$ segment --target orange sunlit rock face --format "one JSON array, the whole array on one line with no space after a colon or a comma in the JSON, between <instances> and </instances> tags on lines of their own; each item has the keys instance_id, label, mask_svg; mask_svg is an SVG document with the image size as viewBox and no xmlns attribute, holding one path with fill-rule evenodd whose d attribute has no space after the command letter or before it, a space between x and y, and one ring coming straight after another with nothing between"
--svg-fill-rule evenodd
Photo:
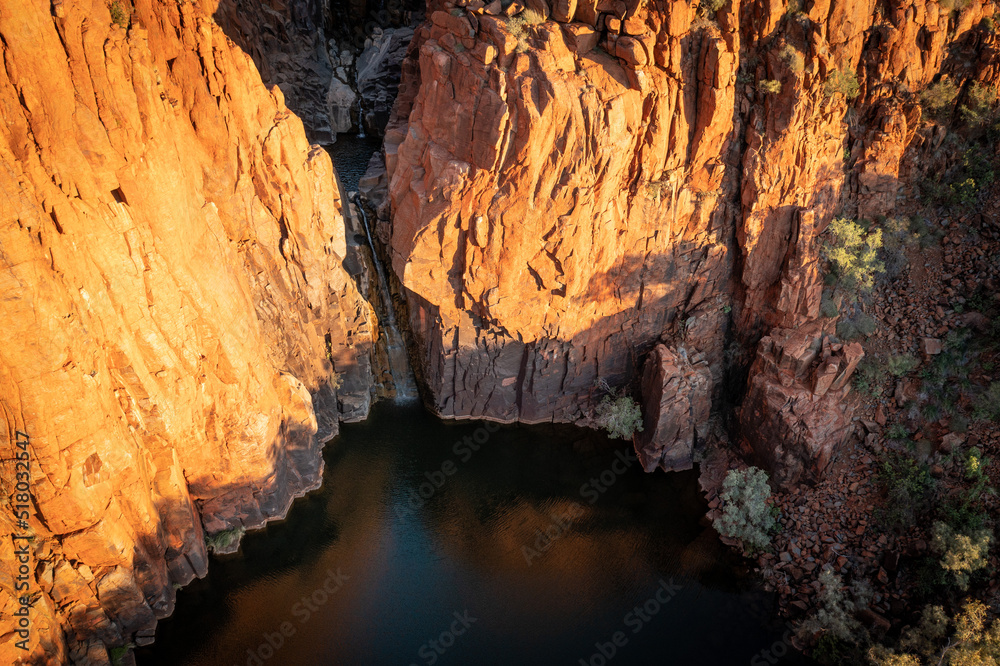
<instances>
[{"instance_id":1,"label":"orange sunlit rock face","mask_svg":"<svg viewBox=\"0 0 1000 666\"><path fill-rule=\"evenodd\" d=\"M961 66L944 58L949 45L983 45L981 80L995 80L994 37L976 28L993 5L973 1L960 12L944 13L935 2L894 2L878 12L874 0L811 3L807 12L791 12L783 3L727 2L708 20L687 2L552 3L536 0L530 7L550 20L517 28L489 7L432 4L406 60L395 115L386 133L385 158L392 213L381 222L395 273L407 291L412 325L434 409L443 416L590 423L601 378L614 387L634 383L645 358L658 342L701 355L710 368L716 395L723 389L723 351L729 331L747 352L774 327L794 328L819 319L822 286L817 238L838 210L867 217L889 213L895 203L902 155L915 136L921 112L914 96L940 74Z\"/></svg>"},{"instance_id":2,"label":"orange sunlit rock face","mask_svg":"<svg viewBox=\"0 0 1000 666\"><path fill-rule=\"evenodd\" d=\"M239 526L253 527L284 513L293 498L320 483L322 442L337 433L337 395L331 380L331 361L367 394L366 348L370 343L370 310L341 266L345 251L342 205L328 154L305 141L302 124L285 106L280 91L268 92L249 58L229 42L205 8L186 3L138 0L128 33L112 21L105 3L12 3L0 5L4 65L0 69L3 127L0 131L0 322L0 404L5 498L14 476L16 429L31 437L31 591L42 593L33 605L30 650L21 651L8 639L17 565L9 535L19 529L6 510L2 524L0 662L10 663L29 654L44 664L93 657L108 645L150 638L156 619L172 612L174 587L207 570L205 534Z\"/></svg>"}]
</instances>

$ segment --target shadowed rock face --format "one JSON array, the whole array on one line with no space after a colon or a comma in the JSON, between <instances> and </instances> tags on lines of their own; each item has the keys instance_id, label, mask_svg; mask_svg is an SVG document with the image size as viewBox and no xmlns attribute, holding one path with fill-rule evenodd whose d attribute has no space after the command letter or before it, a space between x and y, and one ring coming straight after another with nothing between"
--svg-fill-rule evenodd
<instances>
[{"instance_id":1,"label":"shadowed rock face","mask_svg":"<svg viewBox=\"0 0 1000 666\"><path fill-rule=\"evenodd\" d=\"M113 23L103 3L5 3L0 12L4 57L0 78L4 122L0 135L0 317L4 332L0 353L0 446L4 480L14 478L15 430L30 435L32 509L31 591L41 595L34 603L29 653L4 638L0 662L60 663L106 659L104 646L151 640L155 618L171 613L175 587L206 571L205 533L258 525L285 512L293 498L318 485L322 475L321 443L337 433L339 419L364 417L368 403L371 311L340 264L346 251L340 200L328 154L306 142L301 122L286 109L280 90L267 91L249 57L229 41L210 16L214 8L157 0L136 0L128 32ZM10 534L18 532L8 503L0 523L0 634L10 637L16 566ZM341 397L331 372L342 372ZM338 414L339 398L354 408Z\"/></svg>"},{"instance_id":2,"label":"shadowed rock face","mask_svg":"<svg viewBox=\"0 0 1000 666\"><path fill-rule=\"evenodd\" d=\"M477 2L432 3L412 42L385 145L391 212L380 225L396 273L408 296L412 326L432 408L444 416L587 423L596 400L593 384L602 377L614 386L633 382L645 355L660 341L703 354L717 391L722 385L722 352L730 323L735 340L747 349L775 327L794 328L818 319L822 288L816 239L839 208L869 216L889 212L895 201L901 158L915 136L920 114L914 95L943 71L958 73L962 65L944 58L949 44L964 44L985 65L960 75L995 80L994 37L976 27L987 11L979 1L949 15L934 2L892 2L877 9L874 0L815 2L798 14L772 2L728 2L708 21L689 2L531 2L527 5L550 19L524 28L520 41L504 10ZM859 95L829 85L837 71L856 75Z\"/></svg>"},{"instance_id":3,"label":"shadowed rock face","mask_svg":"<svg viewBox=\"0 0 1000 666\"><path fill-rule=\"evenodd\" d=\"M859 343L833 344L829 336L802 330L776 329L760 341L746 397L738 413L742 439L749 447L749 453L772 472L772 480L778 487L787 488L800 481L819 481L838 448L851 433L853 407L843 401L850 388L848 383L864 353Z\"/></svg>"},{"instance_id":4,"label":"shadowed rock face","mask_svg":"<svg viewBox=\"0 0 1000 666\"><path fill-rule=\"evenodd\" d=\"M705 439L708 431L713 381L708 364L699 356L690 359L685 348L674 350L659 343L648 356L644 365L641 388L643 399L644 430L635 436L635 449L645 471L650 472L660 469L667 471L684 470L693 468L693 453L696 439Z\"/></svg>"},{"instance_id":5,"label":"shadowed rock face","mask_svg":"<svg viewBox=\"0 0 1000 666\"><path fill-rule=\"evenodd\" d=\"M520 53L502 18L434 12L416 36L404 72L396 120L387 128L386 147L392 205L391 254L393 268L410 294L411 325L420 347L432 405L441 415L529 421L586 421L595 381L600 377L613 385L625 384L661 334L678 335L682 321L689 341L718 367L733 258L732 203L722 196L726 160L739 157L732 149L736 32L714 37L694 36L650 12L646 35L659 35L648 69L631 68L553 21L535 27L528 52Z\"/></svg>"}]
</instances>

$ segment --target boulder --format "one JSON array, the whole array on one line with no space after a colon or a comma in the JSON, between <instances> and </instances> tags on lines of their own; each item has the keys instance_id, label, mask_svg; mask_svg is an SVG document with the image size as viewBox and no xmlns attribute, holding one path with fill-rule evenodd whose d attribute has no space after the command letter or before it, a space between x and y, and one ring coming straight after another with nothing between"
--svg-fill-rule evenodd
<instances>
[{"instance_id":1,"label":"boulder","mask_svg":"<svg viewBox=\"0 0 1000 666\"><path fill-rule=\"evenodd\" d=\"M737 415L742 443L758 464L769 472L772 482L779 488L789 488L802 481L813 482L818 481L852 431L852 406L844 400L850 389L849 380L864 354L859 343L842 344L832 342L829 336L804 330L775 329L758 344L756 359L751 369L748 389Z\"/></svg>"},{"instance_id":2,"label":"boulder","mask_svg":"<svg viewBox=\"0 0 1000 666\"><path fill-rule=\"evenodd\" d=\"M334 135L353 131L356 127L353 116L358 108L358 97L354 90L346 83L335 76L331 79L327 97L327 108L331 132Z\"/></svg>"},{"instance_id":3,"label":"boulder","mask_svg":"<svg viewBox=\"0 0 1000 666\"><path fill-rule=\"evenodd\" d=\"M363 130L371 134L382 135L388 122L399 88L402 62L414 33L412 28L386 29L373 38L370 45L358 56L356 63L357 89L361 97ZM446 17L452 23L461 24L460 29L468 36L471 29L466 19L438 12Z\"/></svg>"},{"instance_id":4,"label":"boulder","mask_svg":"<svg viewBox=\"0 0 1000 666\"><path fill-rule=\"evenodd\" d=\"M642 379L643 431L635 434L634 444L637 455L646 473L659 469L667 471L692 469L693 464L693 449L698 440L707 437L713 381L709 366L699 353L690 354L682 347L674 349L659 343L648 356L644 365Z\"/></svg>"}]
</instances>

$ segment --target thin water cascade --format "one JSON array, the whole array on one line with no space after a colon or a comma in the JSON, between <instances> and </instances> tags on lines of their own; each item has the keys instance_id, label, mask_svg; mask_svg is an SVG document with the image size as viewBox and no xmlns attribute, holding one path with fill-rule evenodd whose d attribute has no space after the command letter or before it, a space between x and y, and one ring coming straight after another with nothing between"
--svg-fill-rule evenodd
<instances>
[{"instance_id":1,"label":"thin water cascade","mask_svg":"<svg viewBox=\"0 0 1000 666\"><path fill-rule=\"evenodd\" d=\"M353 199L361 216L367 240L371 250L379 284L381 297L384 307L386 319L382 327L385 333L386 345L390 371L396 391L396 401L412 400L418 397L416 384L402 337L395 318L394 306L388 286L388 276L375 249L366 213L356 192Z\"/></svg>"},{"instance_id":2,"label":"thin water cascade","mask_svg":"<svg viewBox=\"0 0 1000 666\"><path fill-rule=\"evenodd\" d=\"M362 100L362 95L360 87L360 72L356 70L355 82L358 95L358 121L359 129L358 138L366 138L364 123Z\"/></svg>"}]
</instances>

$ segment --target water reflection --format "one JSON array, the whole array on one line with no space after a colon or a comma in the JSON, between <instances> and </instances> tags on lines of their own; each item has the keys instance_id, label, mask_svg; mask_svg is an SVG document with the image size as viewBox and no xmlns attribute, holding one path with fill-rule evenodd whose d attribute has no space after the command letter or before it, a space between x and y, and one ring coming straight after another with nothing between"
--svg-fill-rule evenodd
<instances>
[{"instance_id":1,"label":"water reflection","mask_svg":"<svg viewBox=\"0 0 1000 666\"><path fill-rule=\"evenodd\" d=\"M623 453L597 434L563 426L489 426L479 423L442 423L415 405L379 403L366 423L344 425L341 436L327 447L324 487L296 503L287 520L246 536L240 554L213 560L208 578L180 592L175 617L161 623L154 646L140 650L138 664L306 664L557 664L602 663L601 651L614 651L613 664L744 664L781 634L781 627L770 627L771 597L755 591L736 560L701 522L705 507L697 491L696 473L645 475L638 464L625 465ZM475 451L459 445L484 439Z\"/></svg>"}]
</instances>

